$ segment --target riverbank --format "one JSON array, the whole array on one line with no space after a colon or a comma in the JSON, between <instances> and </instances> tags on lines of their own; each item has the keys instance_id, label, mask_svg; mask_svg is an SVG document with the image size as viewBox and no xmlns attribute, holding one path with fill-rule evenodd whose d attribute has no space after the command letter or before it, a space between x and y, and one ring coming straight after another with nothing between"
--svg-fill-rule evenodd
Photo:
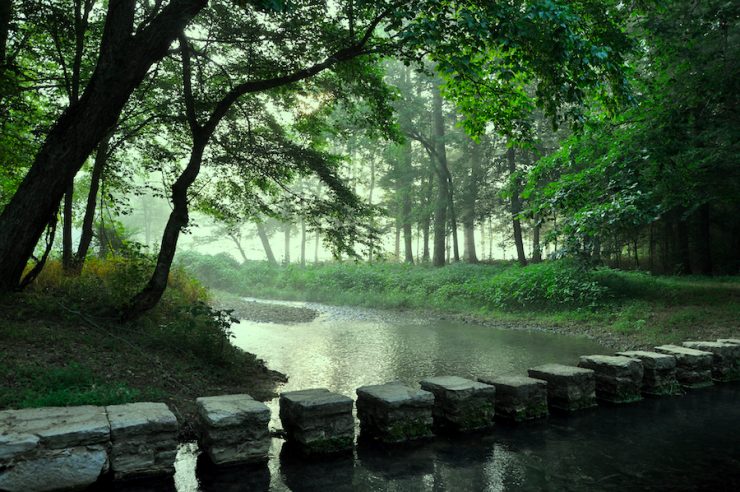
<instances>
[{"instance_id":1,"label":"riverbank","mask_svg":"<svg viewBox=\"0 0 740 492\"><path fill-rule=\"evenodd\" d=\"M335 263L302 267L295 265L285 267L271 266L264 262L248 262L242 265L224 256L190 255L182 259L182 264L206 285L240 296L421 312L432 316L509 329L521 329L587 336L615 349L647 348L658 344L679 342L690 339L712 339L737 336L740 331L740 277L659 277L640 272L628 272L606 269L586 270L568 262L549 262L524 268L508 263L485 265L453 265L443 268L394 264L363 264Z\"/></svg>"},{"instance_id":2,"label":"riverbank","mask_svg":"<svg viewBox=\"0 0 740 492\"><path fill-rule=\"evenodd\" d=\"M103 314L113 301L120 276L127 265L93 265L79 278L64 278L55 274L53 264L47 274L26 291L0 298L0 409L92 404L103 405L145 401L161 401L167 403L182 423L183 438L192 438L195 413L195 397L234 393L248 393L260 401L275 397L277 386L288 378L269 369L256 357L230 344L230 323L226 315L207 307L207 291L180 271L173 274L167 294L160 306L134 323L121 323Z\"/></svg>"}]
</instances>

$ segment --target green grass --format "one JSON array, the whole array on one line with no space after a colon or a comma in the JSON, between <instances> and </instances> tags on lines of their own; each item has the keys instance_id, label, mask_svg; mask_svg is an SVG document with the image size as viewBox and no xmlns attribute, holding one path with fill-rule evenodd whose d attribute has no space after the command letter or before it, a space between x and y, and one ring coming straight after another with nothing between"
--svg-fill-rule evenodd
<instances>
[{"instance_id":1,"label":"green grass","mask_svg":"<svg viewBox=\"0 0 740 492\"><path fill-rule=\"evenodd\" d=\"M106 405L126 403L144 400L160 400L165 396L161 390L151 389L144 391L130 387L124 382L112 382L106 381L88 367L76 363L72 363L59 367L41 367L36 364L0 364L0 380L11 381L0 388L0 408L27 408L53 406L64 406L90 404L95 405Z\"/></svg>"},{"instance_id":2,"label":"green grass","mask_svg":"<svg viewBox=\"0 0 740 492\"><path fill-rule=\"evenodd\" d=\"M504 262L480 265L455 264L442 268L386 263L332 263L302 267L294 265L276 267L263 262L248 262L242 265L226 255L212 256L188 254L180 256L179 262L207 286L239 295L269 299L298 300L393 309L420 309L476 316L483 319L514 323L527 321L542 325L570 328L575 332L604 333L630 341L624 345L646 345L684 340L690 338L735 335L740 331L740 277L665 277L605 268L587 269L572 261L560 260L524 267Z\"/></svg>"},{"instance_id":3,"label":"green grass","mask_svg":"<svg viewBox=\"0 0 740 492\"><path fill-rule=\"evenodd\" d=\"M174 270L162 303L135 322L122 323L115 315L116 309L145 284L152 260L146 257L90 259L80 276L65 275L56 261L50 262L35 282L26 291L0 296L0 409L50 406L122 404L137 401L166 401L182 415L190 417L195 413L194 398L216 394L247 393L259 399L270 398L281 376L268 370L256 357L230 344L231 322L228 313L210 308L207 289L182 270Z\"/></svg>"}]
</instances>

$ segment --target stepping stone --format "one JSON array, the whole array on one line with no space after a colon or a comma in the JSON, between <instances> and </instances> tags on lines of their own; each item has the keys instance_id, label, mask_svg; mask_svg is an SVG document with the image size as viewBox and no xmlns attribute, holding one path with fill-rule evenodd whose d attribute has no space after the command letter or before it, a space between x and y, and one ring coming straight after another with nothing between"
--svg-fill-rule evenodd
<instances>
[{"instance_id":1,"label":"stepping stone","mask_svg":"<svg viewBox=\"0 0 740 492\"><path fill-rule=\"evenodd\" d=\"M270 419L270 409L263 403L255 400L247 394L229 395L197 398L196 403L201 430L200 443L214 464L259 463L267 460L271 440L268 427Z\"/></svg>"},{"instance_id":2,"label":"stepping stone","mask_svg":"<svg viewBox=\"0 0 740 492\"><path fill-rule=\"evenodd\" d=\"M38 491L87 488L109 469L107 447L110 440L110 426L103 407L87 406L55 407L0 411L0 491L15 492Z\"/></svg>"},{"instance_id":3,"label":"stepping stone","mask_svg":"<svg viewBox=\"0 0 740 492\"><path fill-rule=\"evenodd\" d=\"M593 370L559 364L546 364L527 370L530 377L547 381L548 403L550 408L566 411L574 411L589 408L596 406L595 391L595 376Z\"/></svg>"},{"instance_id":4,"label":"stepping stone","mask_svg":"<svg viewBox=\"0 0 740 492\"><path fill-rule=\"evenodd\" d=\"M655 351L674 356L677 364L676 375L678 382L685 387L691 389L706 387L713 385L711 371L713 359L713 353L675 345L664 345L655 347Z\"/></svg>"},{"instance_id":5,"label":"stepping stone","mask_svg":"<svg viewBox=\"0 0 740 492\"><path fill-rule=\"evenodd\" d=\"M494 422L496 391L495 386L455 376L441 376L428 378L420 382L421 388L434 394L434 407L433 414L435 426L460 431L466 431L493 427Z\"/></svg>"},{"instance_id":6,"label":"stepping stone","mask_svg":"<svg viewBox=\"0 0 740 492\"><path fill-rule=\"evenodd\" d=\"M583 368L593 370L595 374L595 386L597 398L612 403L628 403L641 400L641 391L643 375L643 367L639 359L620 356L598 355L581 356L578 365Z\"/></svg>"},{"instance_id":7,"label":"stepping stone","mask_svg":"<svg viewBox=\"0 0 740 492\"><path fill-rule=\"evenodd\" d=\"M723 382L732 381L740 379L740 345L731 343L721 342L697 341L683 342L683 346L694 349L713 353L712 370L712 378L717 381Z\"/></svg>"},{"instance_id":8,"label":"stepping stone","mask_svg":"<svg viewBox=\"0 0 740 492\"><path fill-rule=\"evenodd\" d=\"M653 396L677 395L681 393L680 387L676 378L676 359L673 355L662 354L657 352L643 351L628 351L618 352L617 355L638 359L642 362L643 368L643 373L642 386L641 390L644 395Z\"/></svg>"},{"instance_id":9,"label":"stepping stone","mask_svg":"<svg viewBox=\"0 0 740 492\"><path fill-rule=\"evenodd\" d=\"M434 396L431 392L414 389L397 381L385 384L364 386L357 389L357 411L360 422L362 433L384 442L393 443L428 437L432 435Z\"/></svg>"},{"instance_id":10,"label":"stepping stone","mask_svg":"<svg viewBox=\"0 0 740 492\"><path fill-rule=\"evenodd\" d=\"M301 450L309 454L320 454L337 452L352 449L354 442L354 419L352 414L353 400L346 396L331 392L327 389L321 388L282 393L279 400L280 406L280 417L288 440L296 442Z\"/></svg>"},{"instance_id":11,"label":"stepping stone","mask_svg":"<svg viewBox=\"0 0 740 492\"><path fill-rule=\"evenodd\" d=\"M726 338L722 339L718 339L717 341L719 342L726 343L730 343L740 345L740 338Z\"/></svg>"},{"instance_id":12,"label":"stepping stone","mask_svg":"<svg viewBox=\"0 0 740 492\"><path fill-rule=\"evenodd\" d=\"M482 383L493 385L496 389L496 397L495 406L496 418L512 420L517 422L544 417L548 416L547 391L547 381L522 376L512 375L514 376L501 376L490 378L478 378Z\"/></svg>"},{"instance_id":13,"label":"stepping stone","mask_svg":"<svg viewBox=\"0 0 740 492\"><path fill-rule=\"evenodd\" d=\"M109 406L105 408L111 428L111 448L110 455L111 467L115 479L124 479L134 477L173 474L178 445L178 423L175 416L164 403L141 402L129 404Z\"/></svg>"}]
</instances>

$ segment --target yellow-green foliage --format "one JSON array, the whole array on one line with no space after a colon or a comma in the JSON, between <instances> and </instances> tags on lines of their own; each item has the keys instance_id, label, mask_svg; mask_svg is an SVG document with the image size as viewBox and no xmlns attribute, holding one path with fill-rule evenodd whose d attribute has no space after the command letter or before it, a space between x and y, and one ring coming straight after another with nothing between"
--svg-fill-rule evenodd
<instances>
[{"instance_id":1,"label":"yellow-green foliage","mask_svg":"<svg viewBox=\"0 0 740 492\"><path fill-rule=\"evenodd\" d=\"M145 286L154 268L153 261L145 257L132 257L112 256L107 258L91 258L86 261L80 275L71 275L64 272L61 262L57 260L50 260L35 281L29 287L29 293L56 293L67 302L78 304L82 303L89 308L97 308L101 311L117 309L123 305ZM207 289L197 280L188 274L181 268L173 268L169 275L168 286L162 301L167 304L192 304L208 301Z\"/></svg>"}]
</instances>

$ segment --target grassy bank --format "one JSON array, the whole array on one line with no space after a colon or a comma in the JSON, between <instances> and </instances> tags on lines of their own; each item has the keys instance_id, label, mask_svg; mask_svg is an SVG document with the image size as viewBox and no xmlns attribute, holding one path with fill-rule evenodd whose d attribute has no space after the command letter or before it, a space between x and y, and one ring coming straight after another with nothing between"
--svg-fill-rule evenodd
<instances>
[{"instance_id":1,"label":"grassy bank","mask_svg":"<svg viewBox=\"0 0 740 492\"><path fill-rule=\"evenodd\" d=\"M164 401L186 421L192 421L195 397L229 393L248 393L259 399L270 398L282 376L266 369L262 362L230 344L230 320L228 314L209 308L207 289L180 270L172 273L165 297L158 307L136 322L121 324L111 314L142 285L151 266L147 258L120 258L107 260L90 260L79 278L64 275L58 263L49 264L35 283L24 292L3 297L0 301L0 409L46 406L92 404L100 405L145 401Z\"/></svg>"},{"instance_id":2,"label":"grassy bank","mask_svg":"<svg viewBox=\"0 0 740 492\"><path fill-rule=\"evenodd\" d=\"M478 321L509 326L541 326L569 332L585 333L622 347L645 346L694 338L714 338L740 334L740 277L709 278L703 277L659 277L639 272L627 272L610 269L586 269L567 261L547 262L523 268L511 263L476 265L461 264L440 268L394 264L327 264L323 265L275 267L263 262L248 262L242 265L227 256L208 256L188 254L181 256L180 263L208 286L247 296L397 309L422 309L454 314Z\"/></svg>"}]
</instances>

